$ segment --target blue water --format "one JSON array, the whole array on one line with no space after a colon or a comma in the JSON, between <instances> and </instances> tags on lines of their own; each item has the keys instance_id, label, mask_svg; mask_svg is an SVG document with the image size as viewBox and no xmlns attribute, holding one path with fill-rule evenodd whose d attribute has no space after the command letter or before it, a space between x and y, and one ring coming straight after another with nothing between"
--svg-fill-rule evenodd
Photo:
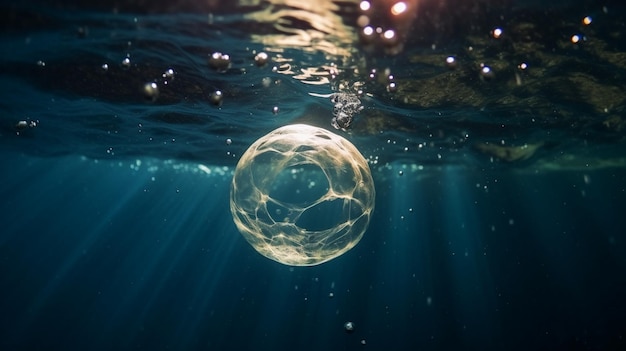
<instances>
[{"instance_id":1,"label":"blue water","mask_svg":"<svg viewBox=\"0 0 626 351\"><path fill-rule=\"evenodd\" d=\"M618 5L582 1L543 10L540 4L500 4L505 10L491 10L469 24L442 22L436 46L417 34L399 52L386 54L331 32L324 36L338 51L334 54L289 42L259 40L278 34L290 39L290 30L247 16L268 10L293 9L290 5L202 5L189 2L111 5L102 0L91 6L31 4L3 1L0 72L0 350L191 350L423 350L480 349L623 350L626 346L626 178L623 116L626 69L619 55L626 49L615 36L624 34ZM238 159L252 142L279 126L302 122L321 126L350 140L369 162L376 189L376 207L365 235L356 247L332 261L313 267L289 267L260 256L236 230L229 208L229 188ZM586 47L553 46L550 59L538 54L528 61L539 67L522 78L532 90L510 87L516 75L502 67L493 80L471 73L471 55L461 49L496 18L503 12L505 33L515 30L507 18L538 18L533 39L545 42L586 30ZM346 132L332 128L333 102L310 95L347 91L357 82L363 82L363 108ZM477 41L476 50L517 63L524 53ZM429 77L456 78L461 90L425 93L411 84L431 89ZM380 80L368 80L369 71L390 68L400 88L395 94ZM232 66L220 73L206 63L209 53L228 52ZM455 71L420 58L457 53L461 65ZM526 157L508 159L488 148L494 144L512 152L539 147ZM334 12L355 31L354 12L343 6ZM141 93L144 83L157 82L160 94L154 99ZM535 14L560 14L564 25L541 27L552 22ZM253 58L258 51L270 52L270 63L258 67ZM337 66L342 72L336 80L325 81L320 73ZM291 27L311 29L317 17L305 17ZM581 29L579 20L593 14L595 28ZM436 16L413 24L413 30L429 28ZM575 77L597 77L590 89ZM220 105L210 101L216 89L224 93ZM448 3L451 21L464 18ZM173 79L162 76L169 67L176 72ZM354 322L354 332L346 333L344 323ZM290 12L284 17L293 20L299 12Z\"/></svg>"}]
</instances>

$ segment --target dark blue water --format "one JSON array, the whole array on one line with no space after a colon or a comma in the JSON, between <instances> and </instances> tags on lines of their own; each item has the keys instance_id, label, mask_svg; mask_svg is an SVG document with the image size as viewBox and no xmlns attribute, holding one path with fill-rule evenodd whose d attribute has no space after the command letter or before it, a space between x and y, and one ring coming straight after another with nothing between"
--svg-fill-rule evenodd
<instances>
[{"instance_id":1,"label":"dark blue water","mask_svg":"<svg viewBox=\"0 0 626 351\"><path fill-rule=\"evenodd\" d=\"M84 7L67 2L35 5L3 1L2 8L0 86L0 350L190 350L423 350L480 349L623 350L626 346L626 179L624 133L624 23L618 4L586 2L546 5L499 2L425 3L411 25L397 24L398 34L407 33L401 46L359 40L358 4L337 3L319 18L316 11L273 2L251 4L133 3L113 5L104 0ZM313 267L289 267L260 256L237 231L229 207L230 186L237 161L250 144L273 129L292 123L308 123L326 128L350 140L368 160L376 188L376 207L367 231L356 247L332 261ZM308 93L326 94L344 91L358 95L364 107L346 131L332 128L333 102ZM206 62L209 53L228 52L232 65L221 72ZM502 43L489 36L495 25L511 36ZM253 59L260 50L269 52L270 62L258 66ZM142 89L150 81L158 84L159 96L146 95ZM480 75L482 61L492 66L496 76ZM455 55L459 65L451 69L444 63L447 56ZM294 29L305 30L311 41L293 37ZM570 42L574 33L586 36L581 46ZM217 89L224 94L219 105L211 99ZM587 15L595 19L590 27L579 22ZM354 322L354 332L347 334L343 323ZM529 71L517 71L520 62L529 62ZM324 17L335 30L325 32ZM162 75L171 67L174 78Z\"/></svg>"}]
</instances>

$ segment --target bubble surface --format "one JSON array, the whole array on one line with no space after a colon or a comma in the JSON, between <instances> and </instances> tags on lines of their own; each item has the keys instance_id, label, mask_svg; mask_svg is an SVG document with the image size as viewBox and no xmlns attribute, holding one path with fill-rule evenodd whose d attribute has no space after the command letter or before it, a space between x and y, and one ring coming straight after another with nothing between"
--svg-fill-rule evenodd
<instances>
[{"instance_id":1,"label":"bubble surface","mask_svg":"<svg viewBox=\"0 0 626 351\"><path fill-rule=\"evenodd\" d=\"M375 192L373 180L367 161L350 141L324 129L302 124L295 124L276 129L253 143L240 159L235 170L231 186L230 207L237 228L248 242L262 255L285 265L308 266L324 263L345 253L358 243L366 230L374 208Z\"/></svg>"}]
</instances>

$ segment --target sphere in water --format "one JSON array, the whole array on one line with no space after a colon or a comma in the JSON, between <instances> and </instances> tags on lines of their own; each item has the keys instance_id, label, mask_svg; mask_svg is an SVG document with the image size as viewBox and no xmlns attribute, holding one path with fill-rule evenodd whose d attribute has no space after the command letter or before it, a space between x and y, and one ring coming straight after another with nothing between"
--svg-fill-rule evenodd
<instances>
[{"instance_id":1,"label":"sphere in water","mask_svg":"<svg viewBox=\"0 0 626 351\"><path fill-rule=\"evenodd\" d=\"M148 82L150 83L145 83L142 90L145 98L147 99L145 100L151 101L153 102L157 100L159 93L158 85L154 82Z\"/></svg>"},{"instance_id":2,"label":"sphere in water","mask_svg":"<svg viewBox=\"0 0 626 351\"><path fill-rule=\"evenodd\" d=\"M255 57L254 59L257 66L264 66L269 60L269 56L267 53L263 52L259 52Z\"/></svg>"},{"instance_id":3,"label":"sphere in water","mask_svg":"<svg viewBox=\"0 0 626 351\"><path fill-rule=\"evenodd\" d=\"M223 93L219 90L218 90L210 94L210 96L209 99L212 104L218 106L222 104L223 98Z\"/></svg>"},{"instance_id":4,"label":"sphere in water","mask_svg":"<svg viewBox=\"0 0 626 351\"><path fill-rule=\"evenodd\" d=\"M209 66L215 70L219 72L226 72L231 66L231 60L229 54L224 54L220 52L215 52L209 56L208 61Z\"/></svg>"},{"instance_id":5,"label":"sphere in water","mask_svg":"<svg viewBox=\"0 0 626 351\"><path fill-rule=\"evenodd\" d=\"M342 255L358 243L366 230L374 208L375 190L368 163L352 143L344 138L321 128L297 123L276 129L253 143L240 159L235 170L230 192L230 209L237 228L254 249L264 256L283 264L295 266L308 266L320 264Z\"/></svg>"}]
</instances>

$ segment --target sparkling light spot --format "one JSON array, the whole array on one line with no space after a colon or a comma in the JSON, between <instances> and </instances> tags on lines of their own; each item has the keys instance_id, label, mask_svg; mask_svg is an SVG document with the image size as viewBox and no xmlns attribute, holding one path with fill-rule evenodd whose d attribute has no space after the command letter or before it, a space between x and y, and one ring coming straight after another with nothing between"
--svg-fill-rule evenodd
<instances>
[{"instance_id":1,"label":"sparkling light spot","mask_svg":"<svg viewBox=\"0 0 626 351\"><path fill-rule=\"evenodd\" d=\"M497 39L503 34L503 30L500 28L495 28L493 31L493 37Z\"/></svg>"},{"instance_id":2,"label":"sparkling light spot","mask_svg":"<svg viewBox=\"0 0 626 351\"><path fill-rule=\"evenodd\" d=\"M388 29L390 30L386 30L383 34L383 37L386 39L393 39L395 37L395 33L394 30Z\"/></svg>"},{"instance_id":3,"label":"sparkling light spot","mask_svg":"<svg viewBox=\"0 0 626 351\"><path fill-rule=\"evenodd\" d=\"M404 2L396 2L391 8L391 13L396 16L406 12L407 8L408 8L406 3Z\"/></svg>"}]
</instances>

